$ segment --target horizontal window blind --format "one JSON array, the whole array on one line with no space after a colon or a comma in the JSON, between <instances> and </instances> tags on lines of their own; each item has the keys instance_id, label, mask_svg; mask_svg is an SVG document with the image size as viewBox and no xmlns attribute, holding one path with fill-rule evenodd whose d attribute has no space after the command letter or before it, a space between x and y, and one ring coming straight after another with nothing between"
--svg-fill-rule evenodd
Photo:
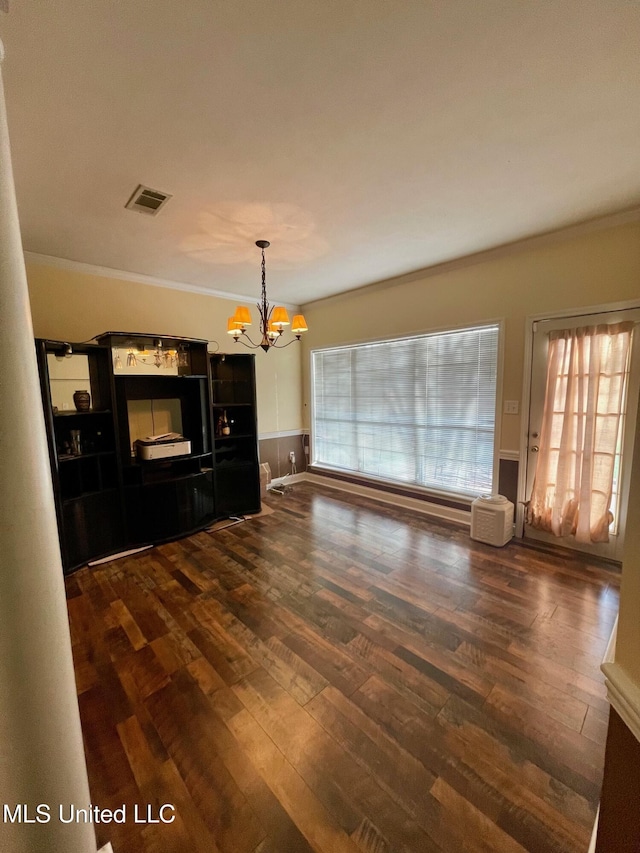
<instances>
[{"instance_id":1,"label":"horizontal window blind","mask_svg":"<svg viewBox=\"0 0 640 853\"><path fill-rule=\"evenodd\" d=\"M406 484L472 495L490 492L492 487L498 341L498 326L493 325L448 332L317 351L313 352L313 460L316 464Z\"/></svg>"}]
</instances>

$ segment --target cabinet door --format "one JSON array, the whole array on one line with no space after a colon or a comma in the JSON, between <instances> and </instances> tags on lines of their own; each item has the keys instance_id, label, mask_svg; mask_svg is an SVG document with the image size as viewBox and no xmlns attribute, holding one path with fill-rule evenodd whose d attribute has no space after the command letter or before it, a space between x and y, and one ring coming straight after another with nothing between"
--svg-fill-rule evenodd
<instances>
[{"instance_id":1,"label":"cabinet door","mask_svg":"<svg viewBox=\"0 0 640 853\"><path fill-rule=\"evenodd\" d=\"M187 477L153 484L126 487L126 515L130 541L134 544L141 544L165 540L188 533L206 525L213 518L213 490L212 475L210 471Z\"/></svg>"},{"instance_id":2,"label":"cabinet door","mask_svg":"<svg viewBox=\"0 0 640 853\"><path fill-rule=\"evenodd\" d=\"M76 568L91 560L116 552L123 547L124 541L119 491L112 490L84 496L80 498L64 502L62 513L65 533L64 540L66 553L65 570Z\"/></svg>"},{"instance_id":3,"label":"cabinet door","mask_svg":"<svg viewBox=\"0 0 640 853\"><path fill-rule=\"evenodd\" d=\"M250 464L217 470L215 475L216 487L216 513L219 517L257 513L261 510L259 479L256 475L257 465Z\"/></svg>"}]
</instances>

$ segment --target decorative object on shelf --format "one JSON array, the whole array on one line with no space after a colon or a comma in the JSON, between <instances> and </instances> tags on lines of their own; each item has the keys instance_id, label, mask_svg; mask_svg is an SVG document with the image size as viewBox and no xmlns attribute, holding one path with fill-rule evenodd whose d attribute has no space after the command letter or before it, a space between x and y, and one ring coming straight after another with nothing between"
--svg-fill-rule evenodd
<instances>
[{"instance_id":1,"label":"decorative object on shelf","mask_svg":"<svg viewBox=\"0 0 640 853\"><path fill-rule=\"evenodd\" d=\"M76 390L73 395L73 399L76 410L80 412L86 412L90 410L91 397L87 390Z\"/></svg>"},{"instance_id":2,"label":"decorative object on shelf","mask_svg":"<svg viewBox=\"0 0 640 853\"><path fill-rule=\"evenodd\" d=\"M220 437L230 435L231 431L230 424L228 419L226 410L223 410L222 414L220 414L217 420L216 425L216 435Z\"/></svg>"},{"instance_id":3,"label":"decorative object on shelf","mask_svg":"<svg viewBox=\"0 0 640 853\"><path fill-rule=\"evenodd\" d=\"M70 430L71 444L71 453L75 456L79 456L82 454L81 435L80 430Z\"/></svg>"},{"instance_id":4,"label":"decorative object on shelf","mask_svg":"<svg viewBox=\"0 0 640 853\"><path fill-rule=\"evenodd\" d=\"M293 339L284 344L280 342L286 326L290 325L289 315L283 306L270 306L266 294L266 273L265 250L270 244L268 240L258 240L255 245L261 249L262 260L261 265L261 301L256 304L260 316L259 331L262 336L260 343L256 343L247 335L246 327L252 325L250 310L244 306L237 306L235 313L228 321L227 328L228 334L232 335L235 341L241 340L244 345L250 348L262 348L266 353L272 348L283 348L294 342ZM295 340L300 340L301 334L309 329L303 315L299 314L294 316L291 325L291 331L295 336Z\"/></svg>"}]
</instances>

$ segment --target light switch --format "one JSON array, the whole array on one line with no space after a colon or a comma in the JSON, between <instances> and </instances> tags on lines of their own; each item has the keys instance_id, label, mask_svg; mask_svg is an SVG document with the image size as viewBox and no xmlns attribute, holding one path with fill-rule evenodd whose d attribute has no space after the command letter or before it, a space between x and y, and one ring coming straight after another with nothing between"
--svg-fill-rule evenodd
<instances>
[{"instance_id":1,"label":"light switch","mask_svg":"<svg viewBox=\"0 0 640 853\"><path fill-rule=\"evenodd\" d=\"M519 411L519 401L505 400L503 410L505 414L512 414L517 415Z\"/></svg>"}]
</instances>

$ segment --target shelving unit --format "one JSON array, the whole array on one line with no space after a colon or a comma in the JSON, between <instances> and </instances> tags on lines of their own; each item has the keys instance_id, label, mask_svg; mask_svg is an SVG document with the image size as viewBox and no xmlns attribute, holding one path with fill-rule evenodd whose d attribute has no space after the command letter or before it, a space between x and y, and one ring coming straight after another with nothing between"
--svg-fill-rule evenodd
<instances>
[{"instance_id":1,"label":"shelving unit","mask_svg":"<svg viewBox=\"0 0 640 853\"><path fill-rule=\"evenodd\" d=\"M210 356L211 396L214 456L214 479L217 516L256 513L261 509L259 474L255 386L255 358L253 354L235 354L215 354ZM222 434L220 424L226 420L230 431L228 435Z\"/></svg>"},{"instance_id":2,"label":"shelving unit","mask_svg":"<svg viewBox=\"0 0 640 853\"><path fill-rule=\"evenodd\" d=\"M137 334L107 333L98 339L115 351L154 351L155 343L161 339L163 350L182 351L185 359L169 371L151 366L144 374L114 370L115 406L119 442L123 452L121 463L122 468L124 511L128 542L133 546L155 543L193 532L212 522L215 517L207 363L207 344L205 340L159 337ZM134 441L149 434L175 430L191 442L191 454L158 460L142 461L135 457ZM155 417L162 418L160 427Z\"/></svg>"},{"instance_id":3,"label":"shelving unit","mask_svg":"<svg viewBox=\"0 0 640 853\"><path fill-rule=\"evenodd\" d=\"M37 339L36 344L64 570L68 572L90 561L137 546L157 543L195 532L225 516L254 513L260 510L254 355L208 355L205 340L110 332L99 337L96 344L79 344ZM165 432L178 432L191 442L190 454L145 462L136 458L134 446L136 439ZM73 390L87 389L92 397L90 411L75 411ZM224 412L229 426L229 434L221 435L215 427ZM157 354L180 353L180 360L171 356L168 366ZM138 353L142 364L136 370L134 354Z\"/></svg>"},{"instance_id":4,"label":"shelving unit","mask_svg":"<svg viewBox=\"0 0 640 853\"><path fill-rule=\"evenodd\" d=\"M117 437L113 419L110 351L105 347L86 344L74 345L70 356L64 343L39 339L36 344L57 514L63 564L65 571L70 571L86 562L123 549L126 543L121 495L121 477ZM59 410L54 401L59 393L62 401L68 399L67 385L86 383L91 396L91 410L82 413L73 409ZM74 370L73 359L77 360L80 369ZM65 378L78 373L79 379Z\"/></svg>"}]
</instances>

